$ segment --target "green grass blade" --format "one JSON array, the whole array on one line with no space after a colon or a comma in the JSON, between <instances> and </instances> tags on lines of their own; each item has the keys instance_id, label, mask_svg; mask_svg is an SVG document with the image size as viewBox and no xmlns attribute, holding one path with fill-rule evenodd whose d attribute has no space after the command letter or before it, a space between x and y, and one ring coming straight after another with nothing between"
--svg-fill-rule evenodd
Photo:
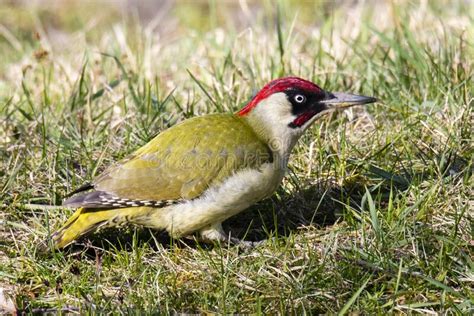
<instances>
[{"instance_id":1,"label":"green grass blade","mask_svg":"<svg viewBox=\"0 0 474 316\"><path fill-rule=\"evenodd\" d=\"M365 288L370 280L371 280L371 277L370 277L366 279L366 280L359 288L351 297L349 300L338 313L339 316L345 315L346 314L357 299Z\"/></svg>"}]
</instances>

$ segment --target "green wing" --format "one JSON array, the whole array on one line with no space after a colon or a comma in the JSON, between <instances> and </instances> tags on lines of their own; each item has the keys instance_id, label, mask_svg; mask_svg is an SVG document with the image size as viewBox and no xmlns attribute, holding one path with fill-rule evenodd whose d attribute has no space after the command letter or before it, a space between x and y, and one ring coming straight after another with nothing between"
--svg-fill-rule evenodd
<instances>
[{"instance_id":1,"label":"green wing","mask_svg":"<svg viewBox=\"0 0 474 316\"><path fill-rule=\"evenodd\" d=\"M163 132L122 162L106 171L93 182L96 190L112 193L123 198L134 199L157 200L191 199L199 196L210 186L218 183L238 170L249 168L257 168L262 164L272 161L272 155L268 146L258 139L251 128L240 118L230 114L217 114L189 119Z\"/></svg>"}]
</instances>

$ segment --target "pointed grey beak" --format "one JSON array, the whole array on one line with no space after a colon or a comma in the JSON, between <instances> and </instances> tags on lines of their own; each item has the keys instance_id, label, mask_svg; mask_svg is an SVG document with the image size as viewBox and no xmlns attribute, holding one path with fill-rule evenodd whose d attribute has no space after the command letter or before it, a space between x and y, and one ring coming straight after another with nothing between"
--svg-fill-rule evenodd
<instances>
[{"instance_id":1,"label":"pointed grey beak","mask_svg":"<svg viewBox=\"0 0 474 316\"><path fill-rule=\"evenodd\" d=\"M377 98L370 97L339 92L331 93L327 92L327 99L318 102L326 105L328 109L334 109L347 108L356 105L360 105L377 102Z\"/></svg>"}]
</instances>

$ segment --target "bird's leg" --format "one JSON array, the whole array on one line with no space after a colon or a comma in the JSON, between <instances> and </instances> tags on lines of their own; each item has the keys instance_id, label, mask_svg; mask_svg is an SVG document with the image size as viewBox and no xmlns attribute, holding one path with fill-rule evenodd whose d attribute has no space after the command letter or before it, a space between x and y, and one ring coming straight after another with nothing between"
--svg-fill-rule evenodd
<instances>
[{"instance_id":1,"label":"bird's leg","mask_svg":"<svg viewBox=\"0 0 474 316\"><path fill-rule=\"evenodd\" d=\"M202 241L207 242L214 242L219 241L224 242L228 241L229 236L226 235L224 231L221 223L218 223L211 225L201 229L199 233Z\"/></svg>"},{"instance_id":2,"label":"bird's leg","mask_svg":"<svg viewBox=\"0 0 474 316\"><path fill-rule=\"evenodd\" d=\"M222 223L219 223L208 226L200 231L200 240L213 243L218 242L229 243L233 245L240 246L244 248L252 248L258 246L265 241L252 242L254 241L246 241L230 236L230 234L226 234L223 229Z\"/></svg>"}]
</instances>

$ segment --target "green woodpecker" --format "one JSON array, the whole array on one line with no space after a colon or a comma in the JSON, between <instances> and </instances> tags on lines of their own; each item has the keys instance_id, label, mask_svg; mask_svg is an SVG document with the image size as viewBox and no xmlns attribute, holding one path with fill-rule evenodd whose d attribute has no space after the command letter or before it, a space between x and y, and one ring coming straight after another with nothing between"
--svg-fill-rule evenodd
<instances>
[{"instance_id":1,"label":"green woodpecker","mask_svg":"<svg viewBox=\"0 0 474 316\"><path fill-rule=\"evenodd\" d=\"M164 131L124 160L108 168L90 184L78 189L73 196L63 202L65 206L78 208L69 220L52 237L54 247L59 248L66 246L79 237L99 227L116 225L122 223L131 223L168 231L172 237L185 236L197 232L202 241L230 241L237 244L241 241L230 237L223 231L220 223L259 201L272 195L284 177L291 151L302 134L316 119L331 111L356 105L376 102L375 98L341 93L332 93L325 91L312 82L296 77L288 77L271 81L258 92L246 106L236 113L214 114L188 119Z\"/></svg>"}]
</instances>

